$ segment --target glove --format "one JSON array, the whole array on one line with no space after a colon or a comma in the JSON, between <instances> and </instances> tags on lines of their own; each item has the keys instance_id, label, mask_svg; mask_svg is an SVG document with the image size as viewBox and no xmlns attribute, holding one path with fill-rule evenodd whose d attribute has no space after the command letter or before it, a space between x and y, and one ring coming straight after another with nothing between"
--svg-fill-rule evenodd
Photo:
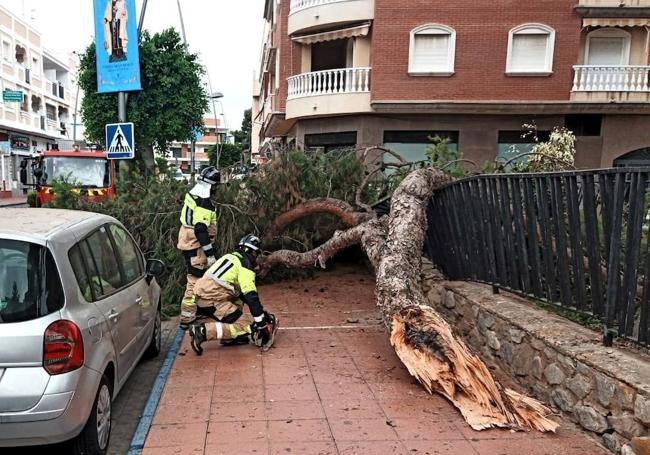
<instances>
[{"instance_id":1,"label":"glove","mask_svg":"<svg viewBox=\"0 0 650 455\"><path fill-rule=\"evenodd\" d=\"M208 267L210 267L214 264L216 263L216 258L213 256L208 256L207 259L207 263Z\"/></svg>"},{"instance_id":2,"label":"glove","mask_svg":"<svg viewBox=\"0 0 650 455\"><path fill-rule=\"evenodd\" d=\"M273 321L269 315L265 310L262 321L258 322L254 321L251 327L252 328L251 339L254 344L259 347L265 346L269 342L271 335L271 331L269 327L269 323Z\"/></svg>"}]
</instances>

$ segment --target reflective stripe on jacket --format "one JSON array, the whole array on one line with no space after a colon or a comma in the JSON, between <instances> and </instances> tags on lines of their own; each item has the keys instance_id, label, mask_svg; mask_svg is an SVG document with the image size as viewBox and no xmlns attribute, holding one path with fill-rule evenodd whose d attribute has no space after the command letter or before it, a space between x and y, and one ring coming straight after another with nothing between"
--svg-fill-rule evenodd
<instances>
[{"instance_id":1,"label":"reflective stripe on jacket","mask_svg":"<svg viewBox=\"0 0 650 455\"><path fill-rule=\"evenodd\" d=\"M199 206L190 194L186 194L183 208L181 212L180 220L183 226L192 227L199 223L203 223L208 227L216 223L216 215L214 211Z\"/></svg>"},{"instance_id":2,"label":"reflective stripe on jacket","mask_svg":"<svg viewBox=\"0 0 650 455\"><path fill-rule=\"evenodd\" d=\"M254 271L243 266L241 258L236 254L231 253L223 256L214 264L208 269L204 277L208 277L230 291L234 294L239 294L240 292L245 295L252 292L256 292L255 280L256 276Z\"/></svg>"}]
</instances>

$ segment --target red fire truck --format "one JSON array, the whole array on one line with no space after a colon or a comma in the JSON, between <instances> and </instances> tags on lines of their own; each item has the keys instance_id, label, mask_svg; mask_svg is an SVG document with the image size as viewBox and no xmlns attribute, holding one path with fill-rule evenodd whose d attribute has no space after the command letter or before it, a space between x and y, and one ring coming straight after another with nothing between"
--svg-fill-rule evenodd
<instances>
[{"instance_id":1,"label":"red fire truck","mask_svg":"<svg viewBox=\"0 0 650 455\"><path fill-rule=\"evenodd\" d=\"M64 178L76 187L82 196L91 201L102 201L115 195L115 170L114 161L108 159L105 151L84 150L80 151L75 150L71 151L49 150L35 157L23 160L21 164L21 182L26 185L34 186L36 190L36 206L40 207L54 198L53 182L57 179ZM28 183L28 167L31 167L33 182Z\"/></svg>"}]
</instances>

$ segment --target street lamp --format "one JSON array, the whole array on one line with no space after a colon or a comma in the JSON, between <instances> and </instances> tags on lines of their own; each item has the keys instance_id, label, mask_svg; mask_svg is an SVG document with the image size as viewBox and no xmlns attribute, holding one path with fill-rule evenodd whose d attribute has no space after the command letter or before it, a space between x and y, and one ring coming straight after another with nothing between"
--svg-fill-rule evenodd
<instances>
[{"instance_id":1,"label":"street lamp","mask_svg":"<svg viewBox=\"0 0 650 455\"><path fill-rule=\"evenodd\" d=\"M220 99L224 97L223 93L219 92L213 92L209 97L212 101L212 108L215 121L215 137L217 140L217 160L216 164L217 170L220 170L220 158L223 147L223 145L219 138L218 126L218 122L215 103L215 100L219 100L219 102L224 120L224 126L226 126L226 120L224 111L223 106Z\"/></svg>"}]
</instances>

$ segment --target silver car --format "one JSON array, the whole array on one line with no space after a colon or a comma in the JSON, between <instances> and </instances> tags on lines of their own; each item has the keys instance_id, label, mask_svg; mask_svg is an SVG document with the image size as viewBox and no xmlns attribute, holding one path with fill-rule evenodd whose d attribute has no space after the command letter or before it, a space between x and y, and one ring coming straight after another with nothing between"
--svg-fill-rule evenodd
<instances>
[{"instance_id":1,"label":"silver car","mask_svg":"<svg viewBox=\"0 0 650 455\"><path fill-rule=\"evenodd\" d=\"M108 216L88 212L31 208L27 209L0 209L0 447L11 447L48 444L71 440L70 454L106 454L110 436L112 402L143 355L154 356L159 353L161 340L160 289L154 278L164 271L163 263L154 259L147 261L130 235L118 221Z\"/></svg>"}]
</instances>

